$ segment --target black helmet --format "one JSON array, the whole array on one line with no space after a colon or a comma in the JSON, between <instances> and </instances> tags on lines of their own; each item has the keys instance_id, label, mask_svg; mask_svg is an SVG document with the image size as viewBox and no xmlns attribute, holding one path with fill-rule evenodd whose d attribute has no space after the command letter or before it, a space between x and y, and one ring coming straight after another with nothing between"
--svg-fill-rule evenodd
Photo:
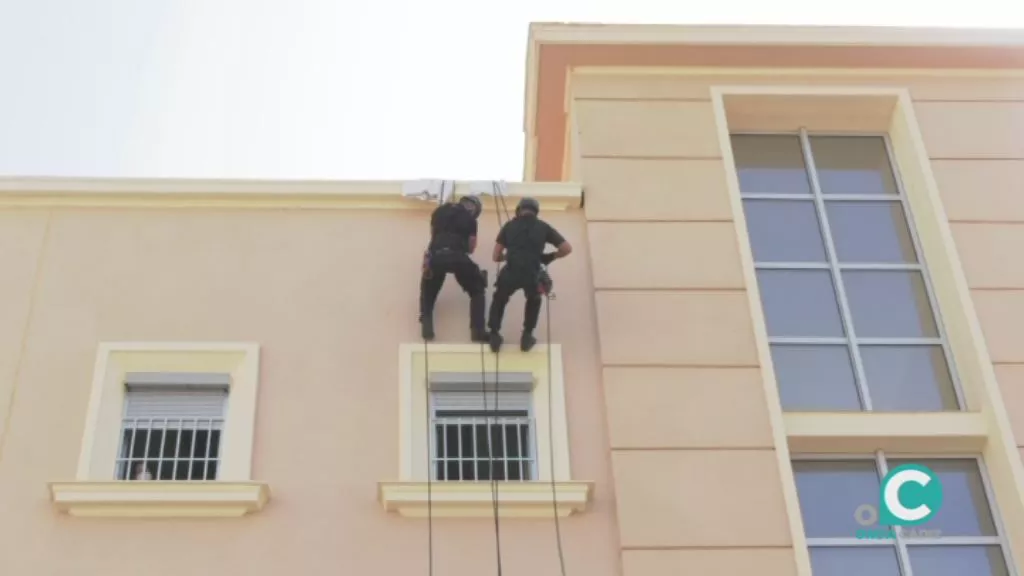
<instances>
[{"instance_id":1,"label":"black helmet","mask_svg":"<svg viewBox=\"0 0 1024 576\"><path fill-rule=\"evenodd\" d=\"M470 204L471 206L466 206L471 212L475 218L479 216L482 211L482 204L478 197L470 195L461 197L460 201L463 205Z\"/></svg>"},{"instance_id":2,"label":"black helmet","mask_svg":"<svg viewBox=\"0 0 1024 576\"><path fill-rule=\"evenodd\" d=\"M517 205L515 210L516 216L519 216L522 211L527 210L532 211L535 215L539 213L540 208L539 203L536 199L529 197L525 197L520 200Z\"/></svg>"}]
</instances>

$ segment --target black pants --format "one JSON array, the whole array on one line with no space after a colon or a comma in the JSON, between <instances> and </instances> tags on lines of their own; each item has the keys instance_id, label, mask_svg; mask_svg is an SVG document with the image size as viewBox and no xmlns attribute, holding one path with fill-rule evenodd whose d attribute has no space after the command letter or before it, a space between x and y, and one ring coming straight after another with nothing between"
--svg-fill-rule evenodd
<instances>
[{"instance_id":1,"label":"black pants","mask_svg":"<svg viewBox=\"0 0 1024 576\"><path fill-rule=\"evenodd\" d=\"M421 277L420 290L420 308L421 318L432 318L435 302L448 274L452 273L460 286L470 297L470 326L472 330L483 332L484 326L485 292L486 282L479 267L466 253L453 251L439 251L431 255L429 273Z\"/></svg>"},{"instance_id":2,"label":"black pants","mask_svg":"<svg viewBox=\"0 0 1024 576\"><path fill-rule=\"evenodd\" d=\"M510 297L517 291L522 289L526 300L523 329L524 332L532 332L537 326L543 298L538 290L538 270L532 267L524 268L514 268L506 265L499 273L496 282L489 315L488 326L492 332L500 332L504 312Z\"/></svg>"}]
</instances>

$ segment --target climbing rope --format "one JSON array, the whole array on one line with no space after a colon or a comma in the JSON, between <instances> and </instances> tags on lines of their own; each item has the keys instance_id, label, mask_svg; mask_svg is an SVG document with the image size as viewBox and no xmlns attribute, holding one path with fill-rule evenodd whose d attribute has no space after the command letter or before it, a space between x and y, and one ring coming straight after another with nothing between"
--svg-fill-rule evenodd
<instances>
[{"instance_id":1,"label":"climbing rope","mask_svg":"<svg viewBox=\"0 0 1024 576\"><path fill-rule=\"evenodd\" d=\"M554 294L550 294L544 287L538 286L546 302L546 332L548 427L550 481L552 496L552 509L555 529L556 543L561 576L566 576L566 571L564 554L558 510L557 489L557 482L555 473L553 407L551 342L551 334L552 328L550 303L554 298ZM502 226L502 222L500 208L504 213L506 223L511 219L505 201L504 195L497 183L492 183L492 189L495 200L495 208L499 231ZM500 351L495 356L495 411L498 411L498 380L500 376ZM497 489L497 482L492 480L492 494L494 498L496 534L498 529ZM495 280L497 278L502 266L500 262L496 263ZM500 549L499 544L499 564L498 573L501 574ZM493 450L491 467L493 472Z\"/></svg>"},{"instance_id":2,"label":"climbing rope","mask_svg":"<svg viewBox=\"0 0 1024 576\"><path fill-rule=\"evenodd\" d=\"M566 576L565 562L558 511L557 490L554 453L555 447L554 442L553 405L552 378L551 339L551 312L550 303L554 296L544 291L546 312L547 368L547 381L549 460L551 484L553 517L554 521L556 540L556 545L559 559L561 576Z\"/></svg>"},{"instance_id":3,"label":"climbing rope","mask_svg":"<svg viewBox=\"0 0 1024 576\"><path fill-rule=\"evenodd\" d=\"M432 457L433 447L433 428L430 404L430 377L428 339L423 338L424 352L424 388L427 398L425 405L425 422L426 432L425 436L426 448L425 452L426 456L427 496L428 544L428 576L433 576L434 561L433 554L432 493L433 461ZM441 180L441 192L438 195L438 206L442 205L444 201L444 189L445 181Z\"/></svg>"},{"instance_id":4,"label":"climbing rope","mask_svg":"<svg viewBox=\"0 0 1024 576\"><path fill-rule=\"evenodd\" d=\"M499 485L496 477L493 438L493 425L498 416L500 397L500 353L495 353L494 396L494 408L489 410L486 375L486 356L485 343L481 342L480 354L481 362L481 386L486 420L489 463L489 477L491 486L495 535L497 574L502 576L502 565L499 510ZM553 410L551 339L551 318L550 301L555 298L541 285L540 290L546 301L547 378L548 428L550 480L552 496L552 507L558 556L561 576L566 576L565 562L558 510L557 484L555 472ZM432 496L433 458L433 426L429 399L425 406L426 438L428 546L428 576L433 576L434 561L433 550ZM503 225L502 218L503 211L506 224L510 219L503 192L495 181L492 185L492 192L495 199L495 210L499 231ZM429 391L430 385L429 354L428 341L424 339L425 388ZM495 266L495 282L503 267L500 261ZM439 204L444 203L442 181L442 192L439 196Z\"/></svg>"},{"instance_id":5,"label":"climbing rope","mask_svg":"<svg viewBox=\"0 0 1024 576\"><path fill-rule=\"evenodd\" d=\"M480 346L481 360L481 378L485 412L487 416L487 440L488 444L489 470L488 477L490 482L495 530L496 556L497 562L497 575L502 576L501 544L500 539L499 486L495 471L495 465L493 435L493 425L496 419L500 424L498 415L500 400L500 376L499 355L495 353L495 371L494 404L493 412L488 409L485 358L486 358L485 343L481 342ZM492 182L492 193L495 204L495 211L499 232L503 225L501 209L504 210L506 224L508 220L508 212L504 202L503 192L497 182ZM495 280L496 282L502 267L500 262L495 262Z\"/></svg>"},{"instance_id":6,"label":"climbing rope","mask_svg":"<svg viewBox=\"0 0 1024 576\"><path fill-rule=\"evenodd\" d=\"M433 428L429 398L430 380L428 343L424 338L424 343L425 390L427 390L427 400L425 404L426 447L427 479L427 509L428 531L428 576L433 576L433 537L432 514L432 489L433 461L431 456L433 443Z\"/></svg>"}]
</instances>

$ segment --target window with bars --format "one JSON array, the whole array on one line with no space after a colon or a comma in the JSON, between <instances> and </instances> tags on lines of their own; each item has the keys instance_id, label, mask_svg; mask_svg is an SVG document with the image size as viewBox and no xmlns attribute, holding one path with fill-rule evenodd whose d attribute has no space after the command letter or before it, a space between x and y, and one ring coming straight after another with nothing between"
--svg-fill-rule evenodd
<instances>
[{"instance_id":1,"label":"window with bars","mask_svg":"<svg viewBox=\"0 0 1024 576\"><path fill-rule=\"evenodd\" d=\"M798 134L733 134L731 141L783 409L793 411L937 411L962 409L963 401L924 262L909 213L909 205L891 161L888 142L884 136L807 134L804 130Z\"/></svg>"},{"instance_id":2,"label":"window with bars","mask_svg":"<svg viewBox=\"0 0 1024 576\"><path fill-rule=\"evenodd\" d=\"M126 389L121 441L116 467L116 477L121 480L216 480L221 454L221 439L228 396L229 378L227 374L179 373L129 373L126 378Z\"/></svg>"},{"instance_id":3,"label":"window with bars","mask_svg":"<svg viewBox=\"0 0 1024 576\"><path fill-rule=\"evenodd\" d=\"M532 393L533 377L531 373L503 372L496 380L493 374L487 375L488 382L482 382L481 374L451 373L432 373L430 387L432 465L431 472L435 481L477 481L481 480L526 481L536 479L534 424L532 413Z\"/></svg>"},{"instance_id":4,"label":"window with bars","mask_svg":"<svg viewBox=\"0 0 1024 576\"><path fill-rule=\"evenodd\" d=\"M1007 545L997 514L991 508L991 492L984 469L977 458L930 458L909 460L905 457L895 458L880 453L859 459L796 459L793 464L801 511L815 576L1011 576ZM858 509L864 505L878 506L882 480L891 468L910 463L927 466L937 475L942 486L943 504L935 516L923 524L909 528L874 526L865 526L860 523L878 515L858 515ZM893 531L895 537L887 539L857 539L857 532L864 529L881 532Z\"/></svg>"}]
</instances>

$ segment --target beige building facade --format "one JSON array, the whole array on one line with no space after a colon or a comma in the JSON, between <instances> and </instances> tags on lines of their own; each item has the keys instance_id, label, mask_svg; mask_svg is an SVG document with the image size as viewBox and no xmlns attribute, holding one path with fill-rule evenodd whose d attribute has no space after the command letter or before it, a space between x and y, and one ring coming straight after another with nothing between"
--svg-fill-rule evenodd
<instances>
[{"instance_id":1,"label":"beige building facade","mask_svg":"<svg viewBox=\"0 0 1024 576\"><path fill-rule=\"evenodd\" d=\"M535 24L527 47L524 182L501 184L458 182L455 195L483 193L477 261L495 277L490 255L504 205L529 195L576 250L551 266L557 297L546 303L535 350L492 353L469 341L467 300L450 279L436 307L437 341L424 345L416 322L418 273L431 203L403 196L410 182L224 182L7 178L0 183L0 574L15 576L433 574L453 576L495 573L514 574L558 574L592 576L1024 576L1024 263L1018 255L1024 233L1024 34L998 31L573 25ZM939 504L925 523L891 528L882 518L889 488L908 514ZM893 490L889 473L923 465L938 483ZM505 318L505 340L514 343L523 314L518 295Z\"/></svg>"}]
</instances>

